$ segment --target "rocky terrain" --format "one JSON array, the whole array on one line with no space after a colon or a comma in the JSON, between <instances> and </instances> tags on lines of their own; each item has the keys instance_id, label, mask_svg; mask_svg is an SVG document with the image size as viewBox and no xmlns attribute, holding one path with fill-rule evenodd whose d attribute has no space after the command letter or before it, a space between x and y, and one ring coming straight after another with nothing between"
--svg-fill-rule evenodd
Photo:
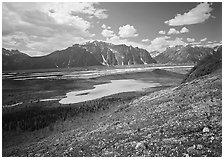
<instances>
[{"instance_id":1,"label":"rocky terrain","mask_svg":"<svg viewBox=\"0 0 224 159\"><path fill-rule=\"evenodd\" d=\"M27 144L19 145L3 151L3 156L108 156L177 156L181 157L196 156L222 156L222 103L222 82L221 69L211 74L206 75L190 82L184 83L178 86L168 88L146 94L146 95L137 97L117 103L107 105L105 109L92 113L83 114L76 117L69 118L61 124L56 124L52 131L57 129L56 133L44 138L40 138L38 141Z\"/></svg>"}]
</instances>

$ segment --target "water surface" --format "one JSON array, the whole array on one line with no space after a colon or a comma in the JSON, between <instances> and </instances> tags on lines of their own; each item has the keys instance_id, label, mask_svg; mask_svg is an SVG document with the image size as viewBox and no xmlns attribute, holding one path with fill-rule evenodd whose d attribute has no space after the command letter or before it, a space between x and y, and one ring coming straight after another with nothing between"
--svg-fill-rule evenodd
<instances>
[{"instance_id":1,"label":"water surface","mask_svg":"<svg viewBox=\"0 0 224 159\"><path fill-rule=\"evenodd\" d=\"M122 80L111 80L111 83L109 83L97 85L93 86L95 87L94 89L78 91L73 91L66 94L66 98L61 99L59 102L59 103L64 104L69 104L82 102L96 99L111 95L124 92L141 91L145 89L146 88L160 86L160 84L159 83L151 82L144 82L139 80L129 79L124 79Z\"/></svg>"}]
</instances>

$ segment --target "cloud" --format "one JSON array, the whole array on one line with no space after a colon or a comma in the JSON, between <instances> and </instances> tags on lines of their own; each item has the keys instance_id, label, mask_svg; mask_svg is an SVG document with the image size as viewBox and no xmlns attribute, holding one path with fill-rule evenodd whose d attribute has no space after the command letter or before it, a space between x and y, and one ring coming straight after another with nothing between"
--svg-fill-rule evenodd
<instances>
[{"instance_id":1,"label":"cloud","mask_svg":"<svg viewBox=\"0 0 224 159\"><path fill-rule=\"evenodd\" d=\"M146 45L136 42L131 41L128 39L123 39L122 37L122 40L119 36L115 35L112 37L110 37L106 39L106 42L112 43L116 45L123 44L128 45L126 46L130 46L142 48L148 50L148 45Z\"/></svg>"},{"instance_id":2,"label":"cloud","mask_svg":"<svg viewBox=\"0 0 224 159\"><path fill-rule=\"evenodd\" d=\"M9 48L20 49L21 51L33 53L38 52L38 55L41 51L44 55L55 50L62 49L77 43L88 40L89 40L96 35L90 33L90 29L93 25L90 20L83 19L86 17L92 16L98 19L107 18L106 11L107 10L98 8L98 3L34 3L36 2L28 3L17 3L15 2L11 3L3 2L2 7L2 31L3 47Z\"/></svg>"},{"instance_id":3,"label":"cloud","mask_svg":"<svg viewBox=\"0 0 224 159\"><path fill-rule=\"evenodd\" d=\"M17 32L16 34L12 35L8 35L3 37L2 41L5 48L17 49L32 56L36 56L45 55L50 53L56 50L64 49L76 43L82 43L86 41L88 41L82 37L74 37L72 34L66 33L62 36L59 34L55 35L51 37L44 37L27 35L23 33Z\"/></svg>"},{"instance_id":4,"label":"cloud","mask_svg":"<svg viewBox=\"0 0 224 159\"><path fill-rule=\"evenodd\" d=\"M196 7L185 13L181 15L182 14L178 14L172 19L168 20L163 23L165 23L171 26L176 26L189 25L194 24L201 23L208 19L211 15L212 8L210 6L212 5L209 3L201 3L196 6Z\"/></svg>"},{"instance_id":5,"label":"cloud","mask_svg":"<svg viewBox=\"0 0 224 159\"><path fill-rule=\"evenodd\" d=\"M174 34L179 34L180 32L174 28L170 28L167 34L169 35Z\"/></svg>"},{"instance_id":6,"label":"cloud","mask_svg":"<svg viewBox=\"0 0 224 159\"><path fill-rule=\"evenodd\" d=\"M183 27L180 31L180 33L185 33L190 32L188 31L190 30L185 27Z\"/></svg>"},{"instance_id":7,"label":"cloud","mask_svg":"<svg viewBox=\"0 0 224 159\"><path fill-rule=\"evenodd\" d=\"M204 38L200 40L202 42L207 40L207 38Z\"/></svg>"},{"instance_id":8,"label":"cloud","mask_svg":"<svg viewBox=\"0 0 224 159\"><path fill-rule=\"evenodd\" d=\"M110 26L106 26L104 23L101 27L104 29L111 29L111 27Z\"/></svg>"},{"instance_id":9,"label":"cloud","mask_svg":"<svg viewBox=\"0 0 224 159\"><path fill-rule=\"evenodd\" d=\"M163 37L158 37L152 40L150 45L148 47L149 50L154 51L154 50L162 52L160 51L164 51L165 48L169 46L169 42L166 40L171 38L167 36L161 36Z\"/></svg>"},{"instance_id":10,"label":"cloud","mask_svg":"<svg viewBox=\"0 0 224 159\"><path fill-rule=\"evenodd\" d=\"M186 45L186 44L183 40L182 42L183 38L176 37L176 39L174 40L170 40L169 42L169 46L172 47L179 45Z\"/></svg>"},{"instance_id":11,"label":"cloud","mask_svg":"<svg viewBox=\"0 0 224 159\"><path fill-rule=\"evenodd\" d=\"M49 9L50 14L51 13L55 13L55 10L53 9Z\"/></svg>"},{"instance_id":12,"label":"cloud","mask_svg":"<svg viewBox=\"0 0 224 159\"><path fill-rule=\"evenodd\" d=\"M167 33L163 30L159 31L159 34L165 34Z\"/></svg>"},{"instance_id":13,"label":"cloud","mask_svg":"<svg viewBox=\"0 0 224 159\"><path fill-rule=\"evenodd\" d=\"M189 44L194 45L198 45L202 43L200 42L192 42Z\"/></svg>"},{"instance_id":14,"label":"cloud","mask_svg":"<svg viewBox=\"0 0 224 159\"><path fill-rule=\"evenodd\" d=\"M104 19L108 18L108 15L104 13L108 10L103 9L99 9L95 11L94 15L99 19Z\"/></svg>"},{"instance_id":15,"label":"cloud","mask_svg":"<svg viewBox=\"0 0 224 159\"><path fill-rule=\"evenodd\" d=\"M111 37L115 36L113 31L111 30L104 29L101 33L104 37Z\"/></svg>"},{"instance_id":16,"label":"cloud","mask_svg":"<svg viewBox=\"0 0 224 159\"><path fill-rule=\"evenodd\" d=\"M106 25L104 23L101 27L104 29L106 29Z\"/></svg>"},{"instance_id":17,"label":"cloud","mask_svg":"<svg viewBox=\"0 0 224 159\"><path fill-rule=\"evenodd\" d=\"M214 43L211 41L206 42L209 44L210 44Z\"/></svg>"},{"instance_id":18,"label":"cloud","mask_svg":"<svg viewBox=\"0 0 224 159\"><path fill-rule=\"evenodd\" d=\"M142 39L142 42L148 42L150 40L148 39Z\"/></svg>"},{"instance_id":19,"label":"cloud","mask_svg":"<svg viewBox=\"0 0 224 159\"><path fill-rule=\"evenodd\" d=\"M135 27L128 24L126 25L125 25L121 27L119 27L119 36L123 38L134 37L138 36L139 35L135 33L138 31L134 28Z\"/></svg>"},{"instance_id":20,"label":"cloud","mask_svg":"<svg viewBox=\"0 0 224 159\"><path fill-rule=\"evenodd\" d=\"M217 43L213 43L205 45L207 47L214 48L214 47L222 45L222 43L220 42L215 42Z\"/></svg>"},{"instance_id":21,"label":"cloud","mask_svg":"<svg viewBox=\"0 0 224 159\"><path fill-rule=\"evenodd\" d=\"M165 51L167 47L172 47L178 45L186 45L186 44L183 40L182 42L182 38L178 38L177 36L174 40L171 40L169 36L161 36L163 37L158 37L151 41L151 44L147 47L148 51L157 51L161 52Z\"/></svg>"},{"instance_id":22,"label":"cloud","mask_svg":"<svg viewBox=\"0 0 224 159\"><path fill-rule=\"evenodd\" d=\"M77 15L79 13L89 15L95 17L99 19L104 19L108 18L108 14L106 14L107 9L102 9L95 7L99 4L98 3L90 2L76 2L71 3L65 2L66 3L60 2L62 3L48 3L44 5L47 7L49 7L55 10L55 11L59 10L60 11L62 10L70 12L70 14Z\"/></svg>"},{"instance_id":23,"label":"cloud","mask_svg":"<svg viewBox=\"0 0 224 159\"><path fill-rule=\"evenodd\" d=\"M196 40L193 38L187 38L187 41L190 42L194 42Z\"/></svg>"}]
</instances>

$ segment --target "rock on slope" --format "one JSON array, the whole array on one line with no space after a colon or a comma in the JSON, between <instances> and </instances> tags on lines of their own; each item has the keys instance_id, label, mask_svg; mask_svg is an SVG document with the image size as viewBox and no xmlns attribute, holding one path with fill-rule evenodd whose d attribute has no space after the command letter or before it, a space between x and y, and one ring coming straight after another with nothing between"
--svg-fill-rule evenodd
<instances>
[{"instance_id":1,"label":"rock on slope","mask_svg":"<svg viewBox=\"0 0 224 159\"><path fill-rule=\"evenodd\" d=\"M118 105L100 115L98 113L95 117L79 127L41 139L38 143L34 143L17 147L8 151L4 156L8 156L12 155L19 156L106 156L171 156L222 156L222 89L221 91L222 80L221 71L218 71L187 83L174 87L155 92L135 99L130 102Z\"/></svg>"},{"instance_id":2,"label":"rock on slope","mask_svg":"<svg viewBox=\"0 0 224 159\"><path fill-rule=\"evenodd\" d=\"M155 60L159 63L175 63L179 64L188 63L196 63L201 60L204 56L211 54L213 50L212 48L205 47L201 47L188 45L186 46L177 46L169 48L168 48L163 52L155 57Z\"/></svg>"},{"instance_id":3,"label":"rock on slope","mask_svg":"<svg viewBox=\"0 0 224 159\"><path fill-rule=\"evenodd\" d=\"M222 68L222 46L219 46L216 51L212 52L214 53L210 55L208 55L202 59L202 60L198 62L198 64L191 69L189 73L188 73L183 81L183 82L187 82L199 77L209 74L213 72L217 71L217 70Z\"/></svg>"}]
</instances>

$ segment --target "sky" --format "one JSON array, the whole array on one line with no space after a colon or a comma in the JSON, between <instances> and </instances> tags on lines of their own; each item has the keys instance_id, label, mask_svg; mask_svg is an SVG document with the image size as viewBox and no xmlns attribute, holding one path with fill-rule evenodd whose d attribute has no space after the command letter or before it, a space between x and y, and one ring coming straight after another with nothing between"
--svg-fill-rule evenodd
<instances>
[{"instance_id":1,"label":"sky","mask_svg":"<svg viewBox=\"0 0 224 159\"><path fill-rule=\"evenodd\" d=\"M102 2L98 3L94 2L79 2L73 3L69 2L61 3L51 2L47 3L43 2L2 2L2 47L9 49L17 49L31 56L40 56L48 54L54 51L64 49L75 44L82 44L88 41L97 40L108 42L115 44L124 44L133 46L143 48L149 51L157 51L162 52L168 47L172 47L178 45L186 45L190 44L197 45L213 46L222 42L222 2L205 3L191 2Z\"/></svg>"}]
</instances>

